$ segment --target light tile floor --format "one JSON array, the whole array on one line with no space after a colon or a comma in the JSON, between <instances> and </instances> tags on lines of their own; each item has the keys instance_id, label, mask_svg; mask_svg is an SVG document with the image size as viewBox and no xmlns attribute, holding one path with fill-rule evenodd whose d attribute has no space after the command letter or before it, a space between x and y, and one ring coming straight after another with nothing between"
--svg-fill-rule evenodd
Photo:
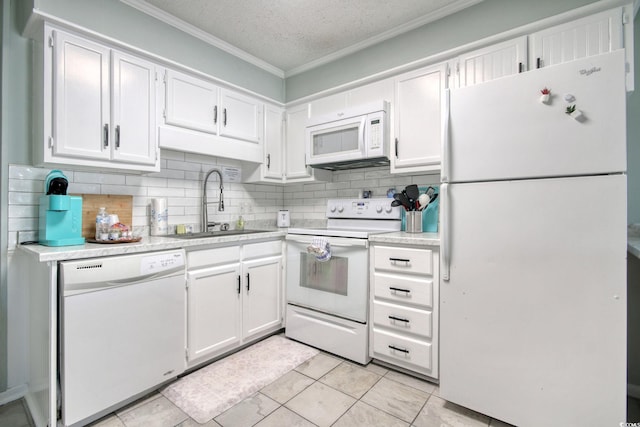
<instances>
[{"instance_id":1,"label":"light tile floor","mask_svg":"<svg viewBox=\"0 0 640 427\"><path fill-rule=\"evenodd\" d=\"M325 353L320 353L207 423L198 424L163 396L156 392L94 423L92 427L220 427L298 427L328 426L339 427L424 427L509 426L504 423L446 401L439 397L437 385L371 363L365 367L355 364ZM29 427L34 425L26 412L23 399L0 406L0 427ZM630 398L628 405L628 422L640 422L640 401Z\"/></svg>"}]
</instances>

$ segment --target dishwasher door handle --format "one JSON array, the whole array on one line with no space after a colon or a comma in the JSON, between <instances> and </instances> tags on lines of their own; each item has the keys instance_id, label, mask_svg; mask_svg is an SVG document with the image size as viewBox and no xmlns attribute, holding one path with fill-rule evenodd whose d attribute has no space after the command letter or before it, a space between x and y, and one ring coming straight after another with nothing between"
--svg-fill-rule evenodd
<instances>
[{"instance_id":1,"label":"dishwasher door handle","mask_svg":"<svg viewBox=\"0 0 640 427\"><path fill-rule=\"evenodd\" d=\"M167 277L175 276L182 272L183 276L185 271L184 265L173 269L160 272L141 275L131 278L94 283L83 283L71 285L65 285L64 292L63 291L64 296L68 296L112 288L123 286L138 284Z\"/></svg>"}]
</instances>

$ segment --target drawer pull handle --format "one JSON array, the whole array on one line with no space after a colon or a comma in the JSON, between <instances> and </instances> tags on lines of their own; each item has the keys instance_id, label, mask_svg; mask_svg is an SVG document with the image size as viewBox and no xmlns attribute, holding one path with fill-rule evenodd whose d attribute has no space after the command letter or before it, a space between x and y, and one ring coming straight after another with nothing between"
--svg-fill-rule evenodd
<instances>
[{"instance_id":1,"label":"drawer pull handle","mask_svg":"<svg viewBox=\"0 0 640 427\"><path fill-rule=\"evenodd\" d=\"M387 317L391 320L403 322L408 323L406 324L410 323L410 320L408 319L398 317L391 315L390 315Z\"/></svg>"},{"instance_id":2,"label":"drawer pull handle","mask_svg":"<svg viewBox=\"0 0 640 427\"><path fill-rule=\"evenodd\" d=\"M393 292L403 292L407 295L410 294L411 290L407 289L398 288L394 287L389 287L389 289Z\"/></svg>"},{"instance_id":3,"label":"drawer pull handle","mask_svg":"<svg viewBox=\"0 0 640 427\"><path fill-rule=\"evenodd\" d=\"M403 262L407 264L407 265L409 264L411 260L410 259L396 258L391 258L390 256L389 260L394 264L398 262Z\"/></svg>"},{"instance_id":4,"label":"drawer pull handle","mask_svg":"<svg viewBox=\"0 0 640 427\"><path fill-rule=\"evenodd\" d=\"M397 347L392 345L388 345L389 348L393 350L401 352L407 354L409 354L409 350Z\"/></svg>"}]
</instances>

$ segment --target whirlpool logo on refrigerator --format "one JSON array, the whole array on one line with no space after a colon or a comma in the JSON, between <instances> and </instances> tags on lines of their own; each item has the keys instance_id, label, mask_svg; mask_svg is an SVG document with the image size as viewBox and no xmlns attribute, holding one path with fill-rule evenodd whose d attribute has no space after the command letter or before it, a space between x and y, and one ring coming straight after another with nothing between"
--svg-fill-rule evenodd
<instances>
[{"instance_id":1,"label":"whirlpool logo on refrigerator","mask_svg":"<svg viewBox=\"0 0 640 427\"><path fill-rule=\"evenodd\" d=\"M595 66L588 69L583 69L579 70L579 74L583 76L587 76L587 77L594 73L599 72L601 71L601 67L595 67Z\"/></svg>"}]
</instances>

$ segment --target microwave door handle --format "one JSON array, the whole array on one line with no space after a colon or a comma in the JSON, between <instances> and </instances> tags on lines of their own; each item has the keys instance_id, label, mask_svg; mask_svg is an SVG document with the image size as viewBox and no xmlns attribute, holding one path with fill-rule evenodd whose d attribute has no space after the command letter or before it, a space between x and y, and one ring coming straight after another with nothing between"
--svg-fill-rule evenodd
<instances>
[{"instance_id":1,"label":"microwave door handle","mask_svg":"<svg viewBox=\"0 0 640 427\"><path fill-rule=\"evenodd\" d=\"M363 155L367 156L368 154L368 148L365 143L365 129L367 125L367 118L363 116L360 120L359 133L358 137L359 139L359 146L361 147L360 151Z\"/></svg>"}]
</instances>

